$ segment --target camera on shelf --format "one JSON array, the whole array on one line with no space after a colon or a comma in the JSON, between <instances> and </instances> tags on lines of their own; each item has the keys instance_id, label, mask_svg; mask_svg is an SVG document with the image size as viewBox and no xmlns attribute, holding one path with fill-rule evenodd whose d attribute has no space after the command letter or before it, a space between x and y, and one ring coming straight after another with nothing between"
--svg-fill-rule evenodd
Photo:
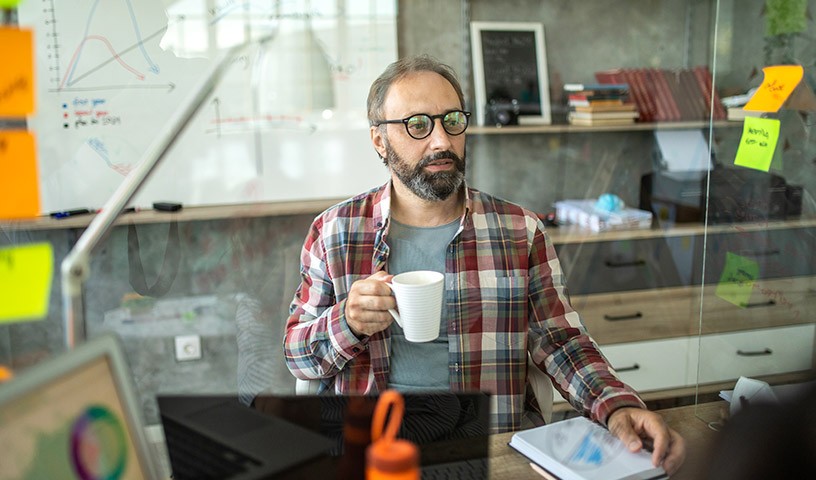
<instances>
[{"instance_id":1,"label":"camera on shelf","mask_svg":"<svg viewBox=\"0 0 816 480\"><path fill-rule=\"evenodd\" d=\"M518 101L514 99L510 100L504 99L492 99L487 102L485 113L485 118L484 125L491 125L502 126L509 125L518 125L518 120L520 108Z\"/></svg>"}]
</instances>

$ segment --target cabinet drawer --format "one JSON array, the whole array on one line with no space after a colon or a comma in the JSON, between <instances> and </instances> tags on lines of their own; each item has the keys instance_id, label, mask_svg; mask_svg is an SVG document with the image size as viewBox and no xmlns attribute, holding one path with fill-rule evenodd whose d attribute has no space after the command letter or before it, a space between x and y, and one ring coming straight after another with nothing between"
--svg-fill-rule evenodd
<instances>
[{"instance_id":1,"label":"cabinet drawer","mask_svg":"<svg viewBox=\"0 0 816 480\"><path fill-rule=\"evenodd\" d=\"M671 254L665 241L661 238L649 238L645 239L623 239L607 242L570 243L556 246L559 259L566 276L568 288L572 294L587 294L650 289L681 286L683 284Z\"/></svg>"},{"instance_id":2,"label":"cabinet drawer","mask_svg":"<svg viewBox=\"0 0 816 480\"><path fill-rule=\"evenodd\" d=\"M816 271L812 261L801 261L802 257L808 260L816 243L816 229L808 228L798 229L773 229L710 234L706 243L706 276L718 280L726 267L729 253L737 255L756 262L759 267L759 278L770 279L802 275L813 275Z\"/></svg>"},{"instance_id":3,"label":"cabinet drawer","mask_svg":"<svg viewBox=\"0 0 816 480\"><path fill-rule=\"evenodd\" d=\"M699 345L699 383L708 383L735 379L741 376L757 376L810 370L812 365L816 324L811 324L729 333L706 335L701 337Z\"/></svg>"},{"instance_id":4,"label":"cabinet drawer","mask_svg":"<svg viewBox=\"0 0 816 480\"><path fill-rule=\"evenodd\" d=\"M689 337L643 342L635 342L612 345L600 345L601 350L622 381L639 392L676 388L687 386L688 370L689 366L695 359L690 358ZM565 402L557 391L554 391L553 402Z\"/></svg>"},{"instance_id":5,"label":"cabinet drawer","mask_svg":"<svg viewBox=\"0 0 816 480\"><path fill-rule=\"evenodd\" d=\"M698 333L696 323L692 321L692 307L697 303L692 300L696 295L691 288L677 287L656 290L576 296L572 297L571 303L581 316L591 336L600 344L613 344L636 341L685 336Z\"/></svg>"},{"instance_id":6,"label":"cabinet drawer","mask_svg":"<svg viewBox=\"0 0 816 480\"><path fill-rule=\"evenodd\" d=\"M675 339L611 345L601 345L601 350L622 380L639 392L646 391L680 387L686 385L689 360L689 337Z\"/></svg>"},{"instance_id":7,"label":"cabinet drawer","mask_svg":"<svg viewBox=\"0 0 816 480\"><path fill-rule=\"evenodd\" d=\"M702 333L705 334L807 323L812 321L812 313L816 307L816 276L804 276L782 279L761 279L754 281L752 285L740 286L736 284L709 285L703 288L703 314ZM749 288L750 296L745 304L737 305L725 299L736 300L740 297L732 295L742 288Z\"/></svg>"}]
</instances>

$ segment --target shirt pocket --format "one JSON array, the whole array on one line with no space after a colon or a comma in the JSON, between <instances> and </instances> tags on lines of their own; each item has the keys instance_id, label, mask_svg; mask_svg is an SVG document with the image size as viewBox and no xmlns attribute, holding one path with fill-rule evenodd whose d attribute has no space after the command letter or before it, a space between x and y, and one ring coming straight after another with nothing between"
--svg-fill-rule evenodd
<instances>
[{"instance_id":1,"label":"shirt pocket","mask_svg":"<svg viewBox=\"0 0 816 480\"><path fill-rule=\"evenodd\" d=\"M479 303L480 310L479 327L482 333L483 348L488 348L492 345L499 348L524 348L527 328L528 300L528 278L525 274L514 276L495 276L481 277L478 287L474 286L475 291L471 292L470 298Z\"/></svg>"}]
</instances>

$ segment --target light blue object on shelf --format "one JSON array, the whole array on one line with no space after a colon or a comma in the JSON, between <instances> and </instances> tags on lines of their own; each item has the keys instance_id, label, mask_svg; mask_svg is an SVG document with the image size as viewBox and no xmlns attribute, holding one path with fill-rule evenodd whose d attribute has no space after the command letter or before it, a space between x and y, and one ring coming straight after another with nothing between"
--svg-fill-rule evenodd
<instances>
[{"instance_id":1,"label":"light blue object on shelf","mask_svg":"<svg viewBox=\"0 0 816 480\"><path fill-rule=\"evenodd\" d=\"M625 208L625 204L621 198L614 194L608 193L600 195L594 206L596 210L607 212L620 212Z\"/></svg>"}]
</instances>

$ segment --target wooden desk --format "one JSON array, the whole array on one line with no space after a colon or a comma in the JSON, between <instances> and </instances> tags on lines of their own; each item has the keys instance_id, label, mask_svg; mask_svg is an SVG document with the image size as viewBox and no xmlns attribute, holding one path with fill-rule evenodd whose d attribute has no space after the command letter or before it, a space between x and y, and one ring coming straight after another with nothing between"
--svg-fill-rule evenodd
<instances>
[{"instance_id":1,"label":"wooden desk","mask_svg":"<svg viewBox=\"0 0 816 480\"><path fill-rule=\"evenodd\" d=\"M709 427L708 423L711 419L722 418L727 412L728 406L727 402L717 401L697 406L693 405L662 410L658 411L664 418L668 425L682 435L686 441L687 453L686 459L680 470L670 478L674 480L690 480L703 477L698 474L705 466L707 448L716 436L716 431ZM531 469L528 459L507 445L514 432L492 435L490 442L490 478L498 480L507 479L539 479L543 478Z\"/></svg>"},{"instance_id":2,"label":"wooden desk","mask_svg":"<svg viewBox=\"0 0 816 480\"><path fill-rule=\"evenodd\" d=\"M703 477L696 474L704 468L706 448L715 437L716 431L709 428L707 422L712 419L719 418L728 410L728 403L721 401L696 405L660 410L667 423L684 437L687 445L687 457L683 465L676 475L672 476L672 480L692 480ZM543 478L531 469L528 459L507 445L514 432L492 435L490 441L490 478L498 480L532 479L540 480ZM162 478L170 478L170 466L161 426L153 425L146 428L149 441L155 450L162 472Z\"/></svg>"}]
</instances>

